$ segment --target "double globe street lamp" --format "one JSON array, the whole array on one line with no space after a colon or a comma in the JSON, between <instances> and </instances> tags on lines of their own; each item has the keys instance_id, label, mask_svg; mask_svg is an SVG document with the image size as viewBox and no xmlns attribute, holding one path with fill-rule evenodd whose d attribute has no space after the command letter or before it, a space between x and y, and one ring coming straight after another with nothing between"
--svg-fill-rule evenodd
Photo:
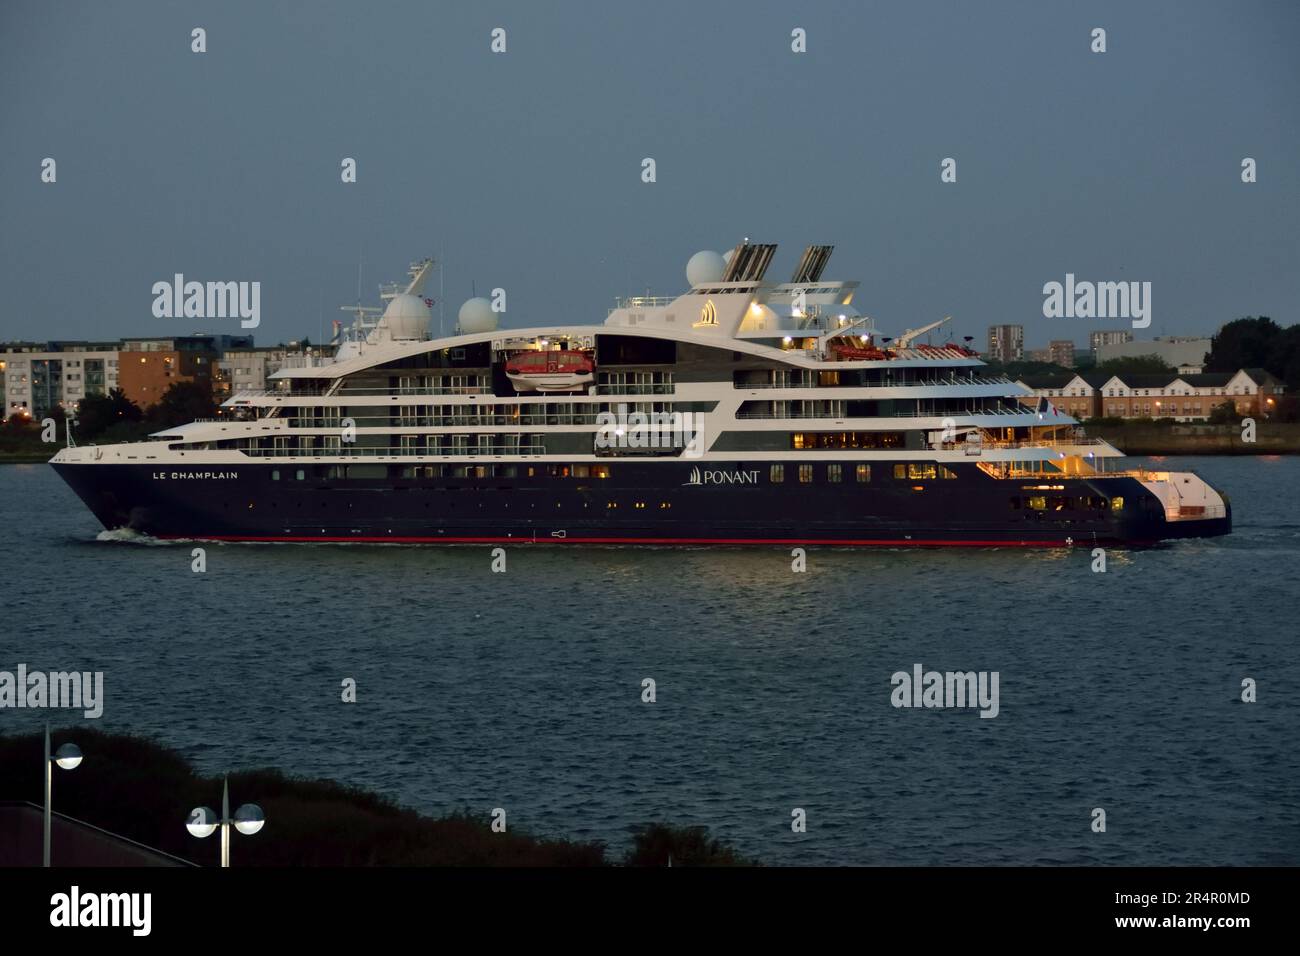
<instances>
[{"instance_id":1,"label":"double globe street lamp","mask_svg":"<svg viewBox=\"0 0 1300 956\"><path fill-rule=\"evenodd\" d=\"M186 826L191 835L198 838L205 838L221 827L221 837L220 866L227 869L230 865L230 828L233 823L236 830L245 835L253 835L261 830L265 822L263 811L257 804L244 804L237 809L232 820L229 811L228 778L223 778L222 810L220 819L209 807L199 807L192 810L187 820Z\"/></svg>"},{"instance_id":2,"label":"double globe street lamp","mask_svg":"<svg viewBox=\"0 0 1300 956\"><path fill-rule=\"evenodd\" d=\"M61 769L70 770L75 769L82 762L83 754L75 744L65 742L51 757L51 738L48 722L45 726L44 741L44 802L43 825L43 867L51 867L51 808L53 767L56 763Z\"/></svg>"}]
</instances>

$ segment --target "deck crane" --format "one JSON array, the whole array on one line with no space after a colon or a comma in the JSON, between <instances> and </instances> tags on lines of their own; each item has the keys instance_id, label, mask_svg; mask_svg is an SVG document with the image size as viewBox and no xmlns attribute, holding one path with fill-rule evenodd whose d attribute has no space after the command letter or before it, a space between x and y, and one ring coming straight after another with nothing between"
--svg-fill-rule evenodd
<instances>
[{"instance_id":1,"label":"deck crane","mask_svg":"<svg viewBox=\"0 0 1300 956\"><path fill-rule=\"evenodd\" d=\"M910 329L899 335L892 345L895 348L908 348L916 338L941 326L952 319L951 314L942 319L916 329Z\"/></svg>"}]
</instances>

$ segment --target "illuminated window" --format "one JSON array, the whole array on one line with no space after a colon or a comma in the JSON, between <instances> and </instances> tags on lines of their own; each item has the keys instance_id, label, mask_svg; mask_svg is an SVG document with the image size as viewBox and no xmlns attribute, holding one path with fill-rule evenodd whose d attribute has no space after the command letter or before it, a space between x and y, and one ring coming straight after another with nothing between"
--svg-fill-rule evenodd
<instances>
[{"instance_id":1,"label":"illuminated window","mask_svg":"<svg viewBox=\"0 0 1300 956\"><path fill-rule=\"evenodd\" d=\"M784 481L784 465L779 463L775 463L770 466L770 481L774 483L780 483Z\"/></svg>"},{"instance_id":2,"label":"illuminated window","mask_svg":"<svg viewBox=\"0 0 1300 956\"><path fill-rule=\"evenodd\" d=\"M868 464L858 464L855 469L856 479L859 483L863 483L870 482L871 478L871 466Z\"/></svg>"},{"instance_id":3,"label":"illuminated window","mask_svg":"<svg viewBox=\"0 0 1300 956\"><path fill-rule=\"evenodd\" d=\"M958 477L956 473L946 467L940 465L940 470L942 478L948 480L952 480Z\"/></svg>"},{"instance_id":4,"label":"illuminated window","mask_svg":"<svg viewBox=\"0 0 1300 956\"><path fill-rule=\"evenodd\" d=\"M834 483L840 483L842 480L842 466L837 463L832 463L827 465L827 481Z\"/></svg>"},{"instance_id":5,"label":"illuminated window","mask_svg":"<svg viewBox=\"0 0 1300 956\"><path fill-rule=\"evenodd\" d=\"M895 464L893 467L893 477L896 479L905 479L907 476L907 470L905 464Z\"/></svg>"},{"instance_id":6,"label":"illuminated window","mask_svg":"<svg viewBox=\"0 0 1300 956\"><path fill-rule=\"evenodd\" d=\"M1046 511L1046 496L1032 496L1026 499L1027 507L1032 510L1041 511Z\"/></svg>"},{"instance_id":7,"label":"illuminated window","mask_svg":"<svg viewBox=\"0 0 1300 956\"><path fill-rule=\"evenodd\" d=\"M1111 499L1111 510L1117 512L1123 510L1124 504L1124 498L1121 496L1117 496Z\"/></svg>"},{"instance_id":8,"label":"illuminated window","mask_svg":"<svg viewBox=\"0 0 1300 956\"><path fill-rule=\"evenodd\" d=\"M907 467L908 478L913 480L920 479L934 479L937 475L937 467L933 464L925 464L909 463Z\"/></svg>"},{"instance_id":9,"label":"illuminated window","mask_svg":"<svg viewBox=\"0 0 1300 956\"><path fill-rule=\"evenodd\" d=\"M802 483L811 483L813 479L813 466L810 464L801 464L799 467L799 481Z\"/></svg>"}]
</instances>

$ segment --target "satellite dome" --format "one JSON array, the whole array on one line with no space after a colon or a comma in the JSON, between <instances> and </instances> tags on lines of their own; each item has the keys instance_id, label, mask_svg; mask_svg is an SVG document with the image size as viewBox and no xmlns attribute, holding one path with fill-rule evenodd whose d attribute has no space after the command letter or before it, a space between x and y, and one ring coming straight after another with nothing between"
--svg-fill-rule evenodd
<instances>
[{"instance_id":1,"label":"satellite dome","mask_svg":"<svg viewBox=\"0 0 1300 956\"><path fill-rule=\"evenodd\" d=\"M388 329L390 337L394 340L416 340L424 338L428 332L431 324L431 310L421 297L404 293L393 297L383 313L381 324Z\"/></svg>"},{"instance_id":2,"label":"satellite dome","mask_svg":"<svg viewBox=\"0 0 1300 956\"><path fill-rule=\"evenodd\" d=\"M686 266L686 273L688 282L692 287L719 282L725 273L726 263L723 257L716 252L706 250L698 252L691 257Z\"/></svg>"},{"instance_id":3,"label":"satellite dome","mask_svg":"<svg viewBox=\"0 0 1300 956\"><path fill-rule=\"evenodd\" d=\"M458 315L458 323L461 334L470 334L494 331L498 324L498 315L493 310L489 301L481 297L476 297L468 300L461 306Z\"/></svg>"}]
</instances>

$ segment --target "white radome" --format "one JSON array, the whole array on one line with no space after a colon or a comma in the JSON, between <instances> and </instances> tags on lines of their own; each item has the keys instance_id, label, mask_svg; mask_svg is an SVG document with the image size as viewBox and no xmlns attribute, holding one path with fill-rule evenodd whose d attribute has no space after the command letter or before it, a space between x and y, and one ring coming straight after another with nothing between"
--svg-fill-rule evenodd
<instances>
[{"instance_id":1,"label":"white radome","mask_svg":"<svg viewBox=\"0 0 1300 956\"><path fill-rule=\"evenodd\" d=\"M425 338L431 326L431 310L422 298L411 294L402 293L393 297L386 308L381 321L388 328L391 339L398 340L416 340Z\"/></svg>"},{"instance_id":2,"label":"white radome","mask_svg":"<svg viewBox=\"0 0 1300 956\"><path fill-rule=\"evenodd\" d=\"M692 287L719 282L725 273L726 262L723 256L716 252L708 250L704 250L693 255L687 263L686 272L688 282Z\"/></svg>"},{"instance_id":3,"label":"white radome","mask_svg":"<svg viewBox=\"0 0 1300 956\"><path fill-rule=\"evenodd\" d=\"M458 314L458 323L461 334L469 334L487 332L495 330L498 324L498 314L493 311L490 303L487 299L480 297L468 299L460 308Z\"/></svg>"}]
</instances>

